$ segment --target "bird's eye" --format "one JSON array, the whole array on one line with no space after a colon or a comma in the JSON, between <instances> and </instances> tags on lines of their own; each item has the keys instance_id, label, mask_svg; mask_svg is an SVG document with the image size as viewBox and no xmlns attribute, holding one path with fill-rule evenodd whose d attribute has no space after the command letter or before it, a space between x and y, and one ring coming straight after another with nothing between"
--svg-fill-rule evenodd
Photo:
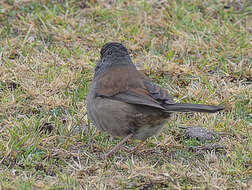
<instances>
[{"instance_id":1,"label":"bird's eye","mask_svg":"<svg viewBox=\"0 0 252 190\"><path fill-rule=\"evenodd\" d=\"M98 71L100 67L98 64L95 68L95 71Z\"/></svg>"},{"instance_id":2,"label":"bird's eye","mask_svg":"<svg viewBox=\"0 0 252 190\"><path fill-rule=\"evenodd\" d=\"M94 71L95 69L95 72L99 70L102 65L102 61L101 60L98 62L96 62L96 65Z\"/></svg>"}]
</instances>

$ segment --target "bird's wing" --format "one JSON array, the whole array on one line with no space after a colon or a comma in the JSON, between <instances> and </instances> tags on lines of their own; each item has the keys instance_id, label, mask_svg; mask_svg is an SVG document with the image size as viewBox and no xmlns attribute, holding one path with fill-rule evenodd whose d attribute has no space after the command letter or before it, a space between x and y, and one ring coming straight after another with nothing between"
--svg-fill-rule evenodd
<instances>
[{"instance_id":1,"label":"bird's wing","mask_svg":"<svg viewBox=\"0 0 252 190\"><path fill-rule=\"evenodd\" d=\"M147 77L142 74L133 67L121 65L119 66L115 66L106 71L102 76L97 79L95 91L97 96L101 96L122 101L127 103L144 105L158 108L165 109L163 106L169 104L174 104L173 97L169 95L167 91L158 86Z\"/></svg>"}]
</instances>

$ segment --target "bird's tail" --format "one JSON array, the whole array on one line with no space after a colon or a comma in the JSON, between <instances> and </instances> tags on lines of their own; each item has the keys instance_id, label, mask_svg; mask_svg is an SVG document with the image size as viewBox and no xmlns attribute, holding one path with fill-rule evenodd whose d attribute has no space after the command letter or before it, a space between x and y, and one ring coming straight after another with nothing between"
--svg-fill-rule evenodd
<instances>
[{"instance_id":1,"label":"bird's tail","mask_svg":"<svg viewBox=\"0 0 252 190\"><path fill-rule=\"evenodd\" d=\"M195 104L190 104L180 103L176 103L178 104L167 105L165 106L166 110L166 111L171 112L199 112L214 113L220 111L224 109L224 107L220 106L211 105Z\"/></svg>"}]
</instances>

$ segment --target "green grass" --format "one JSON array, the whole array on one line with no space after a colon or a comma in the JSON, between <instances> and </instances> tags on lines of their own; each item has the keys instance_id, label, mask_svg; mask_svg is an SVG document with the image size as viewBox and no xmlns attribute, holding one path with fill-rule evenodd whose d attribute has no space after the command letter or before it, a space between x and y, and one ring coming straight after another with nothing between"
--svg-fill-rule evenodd
<instances>
[{"instance_id":1,"label":"green grass","mask_svg":"<svg viewBox=\"0 0 252 190\"><path fill-rule=\"evenodd\" d=\"M58 1L36 0L24 1L2 0L0 4L0 189L157 189L248 189L252 187L252 100L252 37L252 4L248 1L216 1L212 0L204 1L197 0L181 1L151 1L123 0L102 2L93 0ZM98 131L89 122L86 115L86 97L93 74L93 69L99 57L101 45L109 41L120 41L130 50L133 61L156 82L169 91L178 101L197 103L220 104L225 106L225 111L217 114L175 114L159 136L150 138L139 152L130 154L126 149L135 147L136 141L127 142L111 159L104 160L103 155L119 142L120 138L114 138ZM226 148L222 152L199 153L188 150L192 146L198 146L210 143L189 139L180 138L181 132L180 126L201 126L217 131L222 137L214 141Z\"/></svg>"}]
</instances>

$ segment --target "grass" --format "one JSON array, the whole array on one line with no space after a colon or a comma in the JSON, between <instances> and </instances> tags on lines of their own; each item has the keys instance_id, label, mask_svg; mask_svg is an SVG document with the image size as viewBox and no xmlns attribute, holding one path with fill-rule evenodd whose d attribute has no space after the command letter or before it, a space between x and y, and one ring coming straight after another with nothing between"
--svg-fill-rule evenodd
<instances>
[{"instance_id":1,"label":"grass","mask_svg":"<svg viewBox=\"0 0 252 190\"><path fill-rule=\"evenodd\" d=\"M0 4L0 178L0 189L158 189L248 189L252 187L252 104L251 100L252 92L252 24L252 5L250 1L227 0L151 1L124 0L114 1L79 0L69 1L30 0L26 1L2 0ZM159 136L148 139L142 150L136 153L130 154L124 149L136 146L136 141L128 142L112 159L104 160L102 156L121 139L111 137L107 134L96 131L93 125L89 123L86 114L86 97L92 78L94 65L99 58L99 52L102 45L109 41L120 41L129 48L134 62L149 76L182 102L221 104L227 108L219 114L175 114ZM221 152L208 152L200 153L189 151L189 147L209 144L198 140L180 138L181 134L180 126L199 126L218 131L221 137L214 142L224 146L225 150Z\"/></svg>"}]
</instances>

